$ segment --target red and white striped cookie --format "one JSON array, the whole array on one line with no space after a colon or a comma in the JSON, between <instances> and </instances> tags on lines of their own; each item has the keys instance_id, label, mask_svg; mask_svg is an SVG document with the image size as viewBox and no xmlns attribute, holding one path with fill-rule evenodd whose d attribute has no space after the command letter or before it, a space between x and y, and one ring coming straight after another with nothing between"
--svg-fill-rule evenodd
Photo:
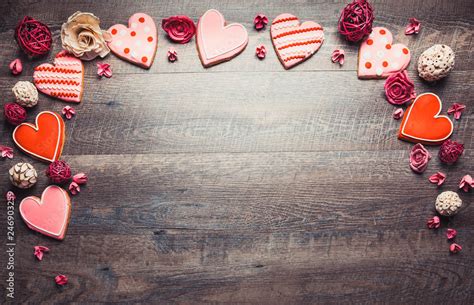
<instances>
[{"instance_id":1,"label":"red and white striped cookie","mask_svg":"<svg viewBox=\"0 0 474 305\"><path fill-rule=\"evenodd\" d=\"M35 85L40 92L65 101L79 103L81 100L83 93L83 87L84 83L83 79L84 75L84 68L81 60L73 56L66 51L61 51L55 56L54 65L48 64L41 64L34 69L33 78Z\"/></svg>"},{"instance_id":2,"label":"red and white striped cookie","mask_svg":"<svg viewBox=\"0 0 474 305\"><path fill-rule=\"evenodd\" d=\"M318 24L312 21L306 21L300 24L299 19L293 15L285 13L278 16L272 22L270 34L277 55L284 68L288 69L304 61L313 55L321 46L324 40L323 28Z\"/></svg>"}]
</instances>

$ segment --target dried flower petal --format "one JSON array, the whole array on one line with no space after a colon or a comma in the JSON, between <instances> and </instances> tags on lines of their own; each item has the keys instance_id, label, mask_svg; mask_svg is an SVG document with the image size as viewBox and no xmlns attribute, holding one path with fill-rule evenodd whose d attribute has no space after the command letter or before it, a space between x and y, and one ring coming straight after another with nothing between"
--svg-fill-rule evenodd
<instances>
[{"instance_id":1,"label":"dried flower petal","mask_svg":"<svg viewBox=\"0 0 474 305\"><path fill-rule=\"evenodd\" d=\"M6 197L7 201L14 201L16 199L16 195L11 191L9 191L6 193Z\"/></svg>"},{"instance_id":2,"label":"dried flower petal","mask_svg":"<svg viewBox=\"0 0 474 305\"><path fill-rule=\"evenodd\" d=\"M459 184L459 189L461 189L465 192L467 192L472 188L474 188L474 182L473 178L469 175L464 175Z\"/></svg>"},{"instance_id":3,"label":"dried flower petal","mask_svg":"<svg viewBox=\"0 0 474 305\"><path fill-rule=\"evenodd\" d=\"M334 63L338 62L341 67L344 63L345 58L345 54L344 50L340 49L335 49L332 54L332 55L331 59L333 63Z\"/></svg>"},{"instance_id":4,"label":"dried flower petal","mask_svg":"<svg viewBox=\"0 0 474 305\"><path fill-rule=\"evenodd\" d=\"M421 26L421 22L415 18L410 18L409 21L409 23L406 28L405 33L407 35L418 34L420 30Z\"/></svg>"},{"instance_id":5,"label":"dried flower petal","mask_svg":"<svg viewBox=\"0 0 474 305\"><path fill-rule=\"evenodd\" d=\"M69 186L69 190L72 195L77 195L80 191L80 187L76 182L72 182Z\"/></svg>"},{"instance_id":6,"label":"dried flower petal","mask_svg":"<svg viewBox=\"0 0 474 305\"><path fill-rule=\"evenodd\" d=\"M9 67L13 75L18 75L22 72L22 68L23 69L21 60L17 58L10 63Z\"/></svg>"},{"instance_id":7,"label":"dried flower petal","mask_svg":"<svg viewBox=\"0 0 474 305\"><path fill-rule=\"evenodd\" d=\"M97 65L97 74L99 77L103 77L104 76L108 78L111 78L112 76L112 72L110 64L98 62Z\"/></svg>"},{"instance_id":8,"label":"dried flower petal","mask_svg":"<svg viewBox=\"0 0 474 305\"><path fill-rule=\"evenodd\" d=\"M462 112L465 110L466 106L466 105L458 103L453 103L449 108L447 112L449 114L453 114L454 112L454 118L457 120L459 120L461 117Z\"/></svg>"},{"instance_id":9,"label":"dried flower petal","mask_svg":"<svg viewBox=\"0 0 474 305\"><path fill-rule=\"evenodd\" d=\"M176 50L172 47L171 46L168 50L167 57L168 55L168 61L170 62L174 62L178 59Z\"/></svg>"},{"instance_id":10,"label":"dried flower petal","mask_svg":"<svg viewBox=\"0 0 474 305\"><path fill-rule=\"evenodd\" d=\"M76 113L74 108L70 106L65 106L62 110L63 115L65 115L65 116L69 121Z\"/></svg>"},{"instance_id":11,"label":"dried flower petal","mask_svg":"<svg viewBox=\"0 0 474 305\"><path fill-rule=\"evenodd\" d=\"M401 108L397 108L393 113L392 115L395 120L398 120L402 118L404 114L404 110Z\"/></svg>"},{"instance_id":12,"label":"dried flower petal","mask_svg":"<svg viewBox=\"0 0 474 305\"><path fill-rule=\"evenodd\" d=\"M265 46L263 45L261 45L256 48L256 56L260 59L264 59L266 56L266 51L267 53Z\"/></svg>"},{"instance_id":13,"label":"dried flower petal","mask_svg":"<svg viewBox=\"0 0 474 305\"><path fill-rule=\"evenodd\" d=\"M447 175L441 172L438 172L429 177L429 181L434 184L437 184L437 186L440 186L445 182L446 176Z\"/></svg>"},{"instance_id":14,"label":"dried flower petal","mask_svg":"<svg viewBox=\"0 0 474 305\"><path fill-rule=\"evenodd\" d=\"M410 167L413 171L417 173L421 173L424 172L427 166L430 159L431 159L431 155L422 144L419 143L415 145L410 153L409 161Z\"/></svg>"},{"instance_id":15,"label":"dried flower petal","mask_svg":"<svg viewBox=\"0 0 474 305\"><path fill-rule=\"evenodd\" d=\"M49 252L49 248L48 248L44 246L34 246L34 254L39 261L41 261L43 257L44 252Z\"/></svg>"},{"instance_id":16,"label":"dried flower petal","mask_svg":"<svg viewBox=\"0 0 474 305\"><path fill-rule=\"evenodd\" d=\"M446 232L447 239L450 240L454 239L456 237L457 233L458 232L454 229L450 228L448 228Z\"/></svg>"},{"instance_id":17,"label":"dried flower petal","mask_svg":"<svg viewBox=\"0 0 474 305\"><path fill-rule=\"evenodd\" d=\"M462 249L462 248L459 244L455 243L454 243L450 245L450 252L455 254L456 253L460 252Z\"/></svg>"},{"instance_id":18,"label":"dried flower petal","mask_svg":"<svg viewBox=\"0 0 474 305\"><path fill-rule=\"evenodd\" d=\"M429 229L438 229L440 226L440 218L438 216L434 216L427 221L427 225Z\"/></svg>"},{"instance_id":19,"label":"dried flower petal","mask_svg":"<svg viewBox=\"0 0 474 305\"><path fill-rule=\"evenodd\" d=\"M80 185L85 184L87 183L88 179L87 175L84 173L79 173L73 176L73 182L74 182Z\"/></svg>"},{"instance_id":20,"label":"dried flower petal","mask_svg":"<svg viewBox=\"0 0 474 305\"><path fill-rule=\"evenodd\" d=\"M5 146L1 145L0 146L0 156L3 158L7 158L12 159L13 157L13 149L10 147Z\"/></svg>"},{"instance_id":21,"label":"dried flower petal","mask_svg":"<svg viewBox=\"0 0 474 305\"><path fill-rule=\"evenodd\" d=\"M60 274L55 277L55 281L57 285L63 286L67 284L68 283L68 279L67 276Z\"/></svg>"},{"instance_id":22,"label":"dried flower petal","mask_svg":"<svg viewBox=\"0 0 474 305\"><path fill-rule=\"evenodd\" d=\"M268 18L263 14L257 14L254 19L254 26L256 30L260 30L265 28L265 27L268 23Z\"/></svg>"}]
</instances>

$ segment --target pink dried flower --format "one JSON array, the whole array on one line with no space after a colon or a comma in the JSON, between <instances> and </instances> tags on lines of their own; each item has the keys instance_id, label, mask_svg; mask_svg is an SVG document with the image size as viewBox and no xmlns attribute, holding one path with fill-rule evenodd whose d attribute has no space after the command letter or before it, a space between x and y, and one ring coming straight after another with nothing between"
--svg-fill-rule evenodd
<instances>
[{"instance_id":1,"label":"pink dried flower","mask_svg":"<svg viewBox=\"0 0 474 305\"><path fill-rule=\"evenodd\" d=\"M23 69L21 60L17 58L18 59L13 60L9 65L9 69L10 69L12 74L14 75L18 75L22 72L22 68Z\"/></svg>"},{"instance_id":2,"label":"pink dried flower","mask_svg":"<svg viewBox=\"0 0 474 305\"><path fill-rule=\"evenodd\" d=\"M188 16L182 15L173 16L166 18L162 20L162 29L167 33L169 38L174 42L184 44L190 41L195 34L196 30L196 26L192 20Z\"/></svg>"},{"instance_id":3,"label":"pink dried flower","mask_svg":"<svg viewBox=\"0 0 474 305\"><path fill-rule=\"evenodd\" d=\"M80 186L75 182L71 182L69 186L69 190L72 195L77 195L80 191Z\"/></svg>"},{"instance_id":4,"label":"pink dried flower","mask_svg":"<svg viewBox=\"0 0 474 305\"><path fill-rule=\"evenodd\" d=\"M474 182L473 178L469 175L464 175L459 184L459 189L461 189L465 192L467 192L472 188L474 188Z\"/></svg>"},{"instance_id":5,"label":"pink dried flower","mask_svg":"<svg viewBox=\"0 0 474 305\"><path fill-rule=\"evenodd\" d=\"M410 167L413 171L417 173L421 173L424 172L427 166L430 159L431 159L431 155L422 144L418 143L412 148L409 159Z\"/></svg>"},{"instance_id":6,"label":"pink dried flower","mask_svg":"<svg viewBox=\"0 0 474 305\"><path fill-rule=\"evenodd\" d=\"M49 248L48 248L44 246L34 246L34 254L39 261L40 261L44 258L43 257L44 252L49 252Z\"/></svg>"},{"instance_id":7,"label":"pink dried flower","mask_svg":"<svg viewBox=\"0 0 474 305\"><path fill-rule=\"evenodd\" d=\"M387 100L390 104L397 105L401 105L411 101L416 97L415 89L413 81L409 77L406 70L401 71L390 75L386 80L384 86L385 93Z\"/></svg>"},{"instance_id":8,"label":"pink dried flower","mask_svg":"<svg viewBox=\"0 0 474 305\"><path fill-rule=\"evenodd\" d=\"M440 186L445 182L446 176L447 175L441 172L438 172L429 177L429 181L434 184L437 184L437 186Z\"/></svg>"},{"instance_id":9,"label":"pink dried flower","mask_svg":"<svg viewBox=\"0 0 474 305\"><path fill-rule=\"evenodd\" d=\"M257 14L254 19L254 26L256 30L260 30L265 28L265 27L268 23L268 18L263 14Z\"/></svg>"},{"instance_id":10,"label":"pink dried flower","mask_svg":"<svg viewBox=\"0 0 474 305\"><path fill-rule=\"evenodd\" d=\"M85 184L87 183L88 179L87 175L84 173L79 173L73 176L73 182L74 182L80 185Z\"/></svg>"},{"instance_id":11,"label":"pink dried flower","mask_svg":"<svg viewBox=\"0 0 474 305\"><path fill-rule=\"evenodd\" d=\"M176 50L174 48L170 47L168 50L167 57L168 55L168 61L170 62L174 62L178 59Z\"/></svg>"},{"instance_id":12,"label":"pink dried flower","mask_svg":"<svg viewBox=\"0 0 474 305\"><path fill-rule=\"evenodd\" d=\"M70 106L65 106L62 110L63 115L69 120L73 117L76 113L74 108Z\"/></svg>"},{"instance_id":13,"label":"pink dried flower","mask_svg":"<svg viewBox=\"0 0 474 305\"><path fill-rule=\"evenodd\" d=\"M6 197L7 201L14 201L16 199L16 195L11 191L9 191L6 193Z\"/></svg>"},{"instance_id":14,"label":"pink dried flower","mask_svg":"<svg viewBox=\"0 0 474 305\"><path fill-rule=\"evenodd\" d=\"M447 139L449 140L444 141L440 147L438 155L439 159L444 163L448 164L452 164L456 162L461 155L463 154L464 150L464 145L460 143Z\"/></svg>"},{"instance_id":15,"label":"pink dried flower","mask_svg":"<svg viewBox=\"0 0 474 305\"><path fill-rule=\"evenodd\" d=\"M103 77L104 76L108 78L111 78L112 76L112 72L110 64L98 62L97 65L97 74L99 77Z\"/></svg>"},{"instance_id":16,"label":"pink dried flower","mask_svg":"<svg viewBox=\"0 0 474 305\"><path fill-rule=\"evenodd\" d=\"M395 120L398 120L402 118L404 114L404 110L401 108L397 108L393 113L392 115Z\"/></svg>"},{"instance_id":17,"label":"pink dried flower","mask_svg":"<svg viewBox=\"0 0 474 305\"><path fill-rule=\"evenodd\" d=\"M454 229L450 228L448 228L446 232L447 239L450 240L454 239L456 237L457 233L458 232Z\"/></svg>"},{"instance_id":18,"label":"pink dried flower","mask_svg":"<svg viewBox=\"0 0 474 305\"><path fill-rule=\"evenodd\" d=\"M256 48L256 56L260 59L264 59L266 56L266 51L267 53L265 46L263 45L261 45Z\"/></svg>"},{"instance_id":19,"label":"pink dried flower","mask_svg":"<svg viewBox=\"0 0 474 305\"><path fill-rule=\"evenodd\" d=\"M409 23L406 28L405 33L407 35L418 34L420 30L421 26L421 22L415 18L410 18L409 21Z\"/></svg>"},{"instance_id":20,"label":"pink dried flower","mask_svg":"<svg viewBox=\"0 0 474 305\"><path fill-rule=\"evenodd\" d=\"M440 218L438 216L434 216L427 221L427 225L429 229L438 229L440 226Z\"/></svg>"},{"instance_id":21,"label":"pink dried flower","mask_svg":"<svg viewBox=\"0 0 474 305\"><path fill-rule=\"evenodd\" d=\"M335 49L332 54L332 55L331 59L333 63L334 63L338 62L341 67L344 63L345 58L345 54L344 50L340 49Z\"/></svg>"},{"instance_id":22,"label":"pink dried flower","mask_svg":"<svg viewBox=\"0 0 474 305\"><path fill-rule=\"evenodd\" d=\"M453 103L449 108L447 112L449 114L453 114L454 112L454 118L457 120L459 120L461 117L462 112L465 110L466 106L463 104L457 103Z\"/></svg>"},{"instance_id":23,"label":"pink dried flower","mask_svg":"<svg viewBox=\"0 0 474 305\"><path fill-rule=\"evenodd\" d=\"M57 285L63 286L67 284L68 283L68 279L67 276L60 274L55 277L55 281Z\"/></svg>"},{"instance_id":24,"label":"pink dried flower","mask_svg":"<svg viewBox=\"0 0 474 305\"><path fill-rule=\"evenodd\" d=\"M455 243L452 243L450 246L450 252L455 254L456 253L460 252L462 249L462 248L459 244Z\"/></svg>"},{"instance_id":25,"label":"pink dried flower","mask_svg":"<svg viewBox=\"0 0 474 305\"><path fill-rule=\"evenodd\" d=\"M0 156L3 158L7 158L12 159L13 157L13 149L10 147L5 146L1 145L0 146Z\"/></svg>"}]
</instances>

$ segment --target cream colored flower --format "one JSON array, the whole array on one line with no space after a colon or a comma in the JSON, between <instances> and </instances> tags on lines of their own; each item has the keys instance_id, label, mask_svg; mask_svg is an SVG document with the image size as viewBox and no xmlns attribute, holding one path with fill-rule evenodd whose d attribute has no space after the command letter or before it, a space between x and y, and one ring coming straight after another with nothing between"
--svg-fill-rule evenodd
<instances>
[{"instance_id":1,"label":"cream colored flower","mask_svg":"<svg viewBox=\"0 0 474 305\"><path fill-rule=\"evenodd\" d=\"M105 57L110 51L106 42L111 39L111 35L106 31L100 29L100 19L91 13L85 13L78 11L68 18L67 22L62 24L61 33L62 47L77 57L79 57L84 60L91 60L98 56Z\"/></svg>"}]
</instances>

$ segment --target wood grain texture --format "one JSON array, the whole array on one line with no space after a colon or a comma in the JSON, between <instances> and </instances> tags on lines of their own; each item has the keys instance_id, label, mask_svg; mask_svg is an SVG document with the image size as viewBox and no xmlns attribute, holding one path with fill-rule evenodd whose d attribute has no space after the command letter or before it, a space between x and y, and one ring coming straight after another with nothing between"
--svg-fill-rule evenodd
<instances>
[{"instance_id":1,"label":"wood grain texture","mask_svg":"<svg viewBox=\"0 0 474 305\"><path fill-rule=\"evenodd\" d=\"M359 81L356 76L357 44L348 44L337 34L337 18L346 1L226 1L23 1L0 2L0 95L4 103L12 100L11 87L19 80L30 80L34 66L51 60L60 48L60 26L75 10L90 11L101 18L102 29L126 20L137 11L149 13L160 27L161 18L184 13L195 20L209 8L219 9L229 21L242 23L249 31L248 49L231 61L208 69L201 67L194 40L185 45L173 45L159 28L158 54L150 70L143 70L111 55L104 60L112 65L113 78L97 80L95 62L85 63L85 100L75 107L78 115L66 124L67 137L63 156L76 172L88 172L91 181L74 197L71 223L65 241L59 242L30 231L16 212L15 303L50 304L78 303L169 304L474 304L474 238L472 193L459 193L466 206L458 216L443 220L443 229L433 231L426 229L425 220L434 214L434 200L441 191L455 190L463 174L474 174L472 65L474 3L470 1L373 0L377 25L389 28L397 41L408 44L414 57L407 71L415 83L417 93L434 92L442 98L445 111L454 101L468 105L460 121L454 121L454 139L464 143L466 150L459 162L451 166L441 164L436 156L438 147L428 147L433 157L425 174L416 175L407 167L410 144L396 139L399 122L391 118L394 108L384 100L383 80ZM262 11L271 19L285 11L322 24L327 40L311 60L285 72L272 50L268 28L260 33L252 29L253 16ZM13 39L14 25L26 14L48 23L54 34L54 51L45 58L30 60L22 55ZM417 57L434 43L448 43L456 53L456 67L449 77L433 85L422 82L416 74ZM39 183L30 190L16 192L19 200L27 195L38 195L49 184L43 173L46 165L15 150L15 159L0 161L0 172L5 173L16 162L29 161L40 173ZM66 104L40 94L40 104L29 112L29 121L42 110L60 111ZM463 252L450 256L444 229L448 227L456 228ZM404 36L404 26L413 15L422 21L422 32L416 36ZM24 61L24 71L20 77L11 77L7 64L18 56ZM439 189L426 180L436 170L448 173L447 182ZM346 50L346 63L342 67L329 61L331 52L338 47ZM1 117L0 143L12 146L11 128ZM33 258L33 246L40 244L52 249L40 263ZM56 288L53 278L60 272L69 276L70 283L62 289ZM267 58L260 62L253 52L259 43L268 46ZM168 64L165 51L172 45L178 50L178 62ZM5 291L6 255L0 255L1 291ZM0 175L0 193L11 189L7 174ZM6 236L6 209L0 209L0 232Z\"/></svg>"}]
</instances>

